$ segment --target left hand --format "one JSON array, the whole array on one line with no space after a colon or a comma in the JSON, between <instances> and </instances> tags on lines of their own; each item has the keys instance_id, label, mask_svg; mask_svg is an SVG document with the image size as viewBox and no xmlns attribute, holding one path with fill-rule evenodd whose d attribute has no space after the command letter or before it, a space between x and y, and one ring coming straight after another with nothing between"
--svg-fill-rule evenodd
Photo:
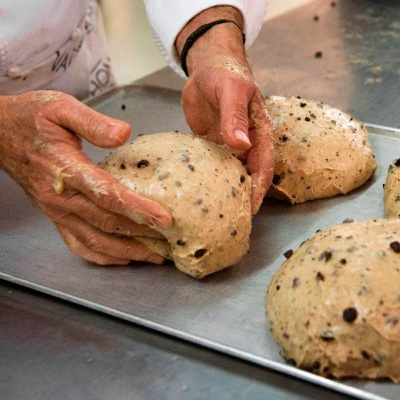
<instances>
[{"instance_id":1,"label":"left hand","mask_svg":"<svg viewBox=\"0 0 400 400\"><path fill-rule=\"evenodd\" d=\"M221 55L206 60L193 71L183 90L182 101L186 120L194 133L216 143L224 143L236 150L240 150L247 161L248 170L251 175L252 183L251 201L253 214L257 213L268 189L272 182L274 162L273 155L273 140L272 123L267 111L264 100L259 88L253 78L249 67L245 61Z\"/></svg>"},{"instance_id":2,"label":"left hand","mask_svg":"<svg viewBox=\"0 0 400 400\"><path fill-rule=\"evenodd\" d=\"M215 26L196 40L188 52L186 60L189 73L189 78L182 92L182 102L186 120L194 133L216 143L225 143L246 159L248 171L251 175L252 183L251 201L253 214L257 213L268 189L272 182L274 163L273 133L272 122L267 111L264 100L259 88L255 82L245 55L242 33L243 23L240 11L231 6L217 6L206 10L199 14L187 24L177 37L176 46L179 55L189 34L203 24L220 19L227 19L236 23L226 23Z\"/></svg>"}]
</instances>

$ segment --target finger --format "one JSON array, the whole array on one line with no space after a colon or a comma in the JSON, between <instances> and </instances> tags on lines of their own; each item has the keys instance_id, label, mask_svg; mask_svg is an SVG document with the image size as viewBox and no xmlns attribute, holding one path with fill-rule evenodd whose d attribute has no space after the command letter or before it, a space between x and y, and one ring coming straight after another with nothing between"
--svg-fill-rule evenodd
<instances>
[{"instance_id":1,"label":"finger","mask_svg":"<svg viewBox=\"0 0 400 400\"><path fill-rule=\"evenodd\" d=\"M106 116L91 109L72 96L67 95L63 95L56 101L48 102L44 108L45 115L51 122L68 130L85 139L94 145L105 148L117 147L124 143L129 138L131 131L130 125L128 123Z\"/></svg>"},{"instance_id":2,"label":"finger","mask_svg":"<svg viewBox=\"0 0 400 400\"><path fill-rule=\"evenodd\" d=\"M85 246L70 233L68 229L63 226L59 224L55 224L57 229L65 243L66 243L72 253L77 255L89 261L99 265L126 265L130 263L130 259L122 259L109 256L99 253L93 251Z\"/></svg>"},{"instance_id":3,"label":"finger","mask_svg":"<svg viewBox=\"0 0 400 400\"><path fill-rule=\"evenodd\" d=\"M169 228L172 224L172 216L161 206L157 203L135 193L110 174L95 166L85 154L77 150L73 155L63 154L59 156L67 166L62 170L61 177L69 187L75 189L84 194L93 202L105 209L125 216L140 224L152 225L154 224L162 228Z\"/></svg>"},{"instance_id":4,"label":"finger","mask_svg":"<svg viewBox=\"0 0 400 400\"><path fill-rule=\"evenodd\" d=\"M274 167L274 148L273 127L271 119L266 108L264 100L260 92L258 90L250 104L250 138L253 145L247 157L247 163L249 171L251 175L252 187L251 201L253 214L257 213L260 207L264 197L268 189L272 182Z\"/></svg>"},{"instance_id":5,"label":"finger","mask_svg":"<svg viewBox=\"0 0 400 400\"><path fill-rule=\"evenodd\" d=\"M252 87L251 92L249 87L250 83L246 79L245 83L240 81L235 86L229 85L224 89L218 99L220 108L221 122L220 129L225 143L231 148L239 150L248 150L251 146L251 142L248 137L249 131L248 105L254 92L254 87Z\"/></svg>"},{"instance_id":6,"label":"finger","mask_svg":"<svg viewBox=\"0 0 400 400\"><path fill-rule=\"evenodd\" d=\"M164 262L164 258L150 251L145 245L130 238L117 237L111 234L106 233L89 225L85 221L74 215L68 215L60 219L57 222L67 228L69 232L85 246L97 253L101 253L113 257L123 259L127 259L139 261L145 261L157 264L161 264Z\"/></svg>"},{"instance_id":7,"label":"finger","mask_svg":"<svg viewBox=\"0 0 400 400\"><path fill-rule=\"evenodd\" d=\"M85 196L81 194L76 194L66 198L62 205L63 209L78 216L90 225L108 233L116 233L128 236L140 236L158 238L164 238L161 234L145 225L140 225L128 218L119 214L114 213L104 209L91 201ZM67 195L65 192L63 196Z\"/></svg>"}]
</instances>

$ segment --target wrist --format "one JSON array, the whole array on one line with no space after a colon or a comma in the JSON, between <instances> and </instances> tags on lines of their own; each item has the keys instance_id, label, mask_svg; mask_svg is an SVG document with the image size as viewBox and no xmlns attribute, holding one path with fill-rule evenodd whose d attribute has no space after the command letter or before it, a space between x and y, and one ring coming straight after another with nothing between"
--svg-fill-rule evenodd
<instances>
[{"instance_id":1,"label":"wrist","mask_svg":"<svg viewBox=\"0 0 400 400\"><path fill-rule=\"evenodd\" d=\"M246 61L243 39L243 20L240 11L233 7L227 6L220 6L208 9L199 14L186 24L186 25L179 34L176 40L175 45L178 55L181 56L182 51L187 40L190 35L202 26L222 19L232 21L213 26L201 36L197 38L189 50L186 57L186 63L188 68L189 74L198 66L208 62L212 62L216 58L223 56L240 60Z\"/></svg>"}]
</instances>

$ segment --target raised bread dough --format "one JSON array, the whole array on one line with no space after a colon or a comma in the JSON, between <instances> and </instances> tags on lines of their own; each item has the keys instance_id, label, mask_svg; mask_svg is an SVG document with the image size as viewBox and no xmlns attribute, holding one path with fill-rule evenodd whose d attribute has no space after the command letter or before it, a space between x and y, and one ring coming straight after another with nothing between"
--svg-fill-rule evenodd
<instances>
[{"instance_id":1,"label":"raised bread dough","mask_svg":"<svg viewBox=\"0 0 400 400\"><path fill-rule=\"evenodd\" d=\"M168 229L154 228L165 237L165 241L156 239L136 238L147 244L152 251L171 259L180 270L194 277L199 278L237 263L248 250L251 227L251 207L250 203L251 183L250 178L240 161L228 150L193 135L171 132L145 135L111 153L99 166L111 173L135 192L157 202L170 212L173 218L173 226Z\"/></svg>"},{"instance_id":2,"label":"raised bread dough","mask_svg":"<svg viewBox=\"0 0 400 400\"><path fill-rule=\"evenodd\" d=\"M273 184L268 192L268 196L295 203L301 203L311 200L347 193L365 183L373 174L376 168L376 163L367 136L367 131L364 126L346 114L337 109L318 102L292 97L272 96L266 99L266 105L272 118L274 126L276 161Z\"/></svg>"},{"instance_id":3,"label":"raised bread dough","mask_svg":"<svg viewBox=\"0 0 400 400\"><path fill-rule=\"evenodd\" d=\"M266 304L267 312L273 334L283 350L284 357L297 366L325 376L343 377L388 378L400 382L400 221L391 218L371 221L347 223L321 231L313 238L305 242L282 266L272 279L267 292Z\"/></svg>"},{"instance_id":4,"label":"raised bread dough","mask_svg":"<svg viewBox=\"0 0 400 400\"><path fill-rule=\"evenodd\" d=\"M399 218L400 216L400 159L396 159L389 167L387 177L384 190L385 206L385 214L387 218Z\"/></svg>"}]
</instances>

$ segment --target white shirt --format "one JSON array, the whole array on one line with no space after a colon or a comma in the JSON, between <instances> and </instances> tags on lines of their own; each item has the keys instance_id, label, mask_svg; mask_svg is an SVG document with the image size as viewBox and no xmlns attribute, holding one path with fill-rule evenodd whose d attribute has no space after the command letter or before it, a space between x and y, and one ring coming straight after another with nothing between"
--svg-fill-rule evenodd
<instances>
[{"instance_id":1,"label":"white shirt","mask_svg":"<svg viewBox=\"0 0 400 400\"><path fill-rule=\"evenodd\" d=\"M108 53L101 14L96 0L0 0L0 94L18 94L31 90L50 89L57 90L72 94L79 98L93 97L113 87L115 82ZM171 66L179 74L184 77L174 46L176 37L189 20L205 9L218 5L229 5L238 8L243 15L246 38L246 46L250 46L258 35L266 12L266 0L145 0L146 9L160 50Z\"/></svg>"}]
</instances>

